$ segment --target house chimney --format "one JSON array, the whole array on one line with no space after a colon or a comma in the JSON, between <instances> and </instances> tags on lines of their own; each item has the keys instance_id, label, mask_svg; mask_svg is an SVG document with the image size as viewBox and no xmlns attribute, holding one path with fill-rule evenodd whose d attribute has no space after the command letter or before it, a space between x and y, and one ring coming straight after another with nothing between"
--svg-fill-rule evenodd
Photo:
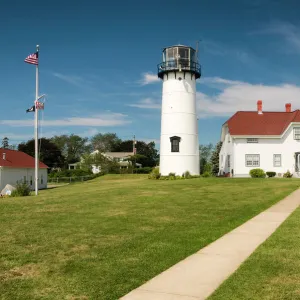
<instances>
[{"instance_id":1,"label":"house chimney","mask_svg":"<svg viewBox=\"0 0 300 300\"><path fill-rule=\"evenodd\" d=\"M291 103L287 103L285 106L286 110L286 112L291 112Z\"/></svg>"},{"instance_id":2,"label":"house chimney","mask_svg":"<svg viewBox=\"0 0 300 300\"><path fill-rule=\"evenodd\" d=\"M3 160L6 160L6 153L4 151L3 156Z\"/></svg>"},{"instance_id":3,"label":"house chimney","mask_svg":"<svg viewBox=\"0 0 300 300\"><path fill-rule=\"evenodd\" d=\"M259 100L257 102L257 108L258 114L262 114L262 102L263 101Z\"/></svg>"}]
</instances>

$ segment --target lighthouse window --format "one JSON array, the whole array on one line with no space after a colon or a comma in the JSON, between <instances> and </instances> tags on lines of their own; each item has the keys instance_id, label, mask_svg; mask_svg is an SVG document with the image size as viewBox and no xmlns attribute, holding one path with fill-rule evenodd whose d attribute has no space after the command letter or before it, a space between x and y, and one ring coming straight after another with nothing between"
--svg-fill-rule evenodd
<instances>
[{"instance_id":1,"label":"lighthouse window","mask_svg":"<svg viewBox=\"0 0 300 300\"><path fill-rule=\"evenodd\" d=\"M177 136L174 136L170 138L171 144L171 152L179 152L179 146L180 140L181 138Z\"/></svg>"}]
</instances>

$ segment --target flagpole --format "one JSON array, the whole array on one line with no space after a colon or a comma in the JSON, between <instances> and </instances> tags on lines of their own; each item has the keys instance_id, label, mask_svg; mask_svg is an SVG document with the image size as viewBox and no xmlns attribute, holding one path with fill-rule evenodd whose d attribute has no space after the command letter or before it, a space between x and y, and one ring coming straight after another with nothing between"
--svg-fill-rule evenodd
<instances>
[{"instance_id":1,"label":"flagpole","mask_svg":"<svg viewBox=\"0 0 300 300\"><path fill-rule=\"evenodd\" d=\"M38 148L38 109L36 103L38 101L39 85L39 62L36 66L36 94L34 106L35 106L35 117L34 126L35 146L35 195L38 195L38 181L39 167ZM38 55L39 49L39 45L36 46Z\"/></svg>"}]
</instances>

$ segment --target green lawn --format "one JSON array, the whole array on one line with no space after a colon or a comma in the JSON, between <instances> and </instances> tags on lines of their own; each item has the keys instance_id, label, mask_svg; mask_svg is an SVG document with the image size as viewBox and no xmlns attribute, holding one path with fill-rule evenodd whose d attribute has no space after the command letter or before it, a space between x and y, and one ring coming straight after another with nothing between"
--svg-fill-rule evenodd
<instances>
[{"instance_id":1,"label":"green lawn","mask_svg":"<svg viewBox=\"0 0 300 300\"><path fill-rule=\"evenodd\" d=\"M298 208L266 242L260 246L240 268L208 299L210 300L256 300L295 300L300 299L300 209Z\"/></svg>"},{"instance_id":2,"label":"green lawn","mask_svg":"<svg viewBox=\"0 0 300 300\"><path fill-rule=\"evenodd\" d=\"M284 197L299 186L299 181L292 179L240 179L216 178L169 181L150 181L144 176L134 175L128 176L104 176L95 180L43 191L38 197L0 199L0 299L102 299L117 299L182 259L215 240Z\"/></svg>"}]
</instances>

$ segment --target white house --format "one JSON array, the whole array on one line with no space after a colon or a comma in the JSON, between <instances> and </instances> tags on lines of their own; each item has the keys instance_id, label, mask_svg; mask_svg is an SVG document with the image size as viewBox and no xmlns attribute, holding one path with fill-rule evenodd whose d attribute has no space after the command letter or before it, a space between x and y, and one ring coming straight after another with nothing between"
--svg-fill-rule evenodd
<instances>
[{"instance_id":1,"label":"white house","mask_svg":"<svg viewBox=\"0 0 300 300\"><path fill-rule=\"evenodd\" d=\"M134 152L106 152L101 154L111 160L115 160L119 164L120 168L128 168L132 163L129 159L131 158L130 157L134 155ZM92 172L95 174L99 173L101 171L101 167L100 166L92 165ZM78 163L69 164L69 169L75 169L79 164L80 166L80 162L76 162ZM98 149L97 151L96 149L95 151L91 153L91 155L99 153ZM136 165L138 168L142 167L142 165L138 163L136 163Z\"/></svg>"},{"instance_id":2,"label":"white house","mask_svg":"<svg viewBox=\"0 0 300 300\"><path fill-rule=\"evenodd\" d=\"M14 186L19 181L26 181L34 190L35 166L35 162L34 158L23 152L19 151L0 148L0 191L8 184ZM47 167L44 163L40 162L39 165L39 189L47 188Z\"/></svg>"},{"instance_id":3,"label":"white house","mask_svg":"<svg viewBox=\"0 0 300 300\"><path fill-rule=\"evenodd\" d=\"M222 125L221 141L223 142L219 157L219 174L224 175L238 177L248 177L251 169L256 168L260 168L266 171L275 171L279 177L289 170L297 178L300 174L300 110L291 111L291 103L285 104L285 111L279 112L265 112L262 108L262 100L257 101L257 111L241 111L237 112L228 120Z\"/></svg>"}]
</instances>

